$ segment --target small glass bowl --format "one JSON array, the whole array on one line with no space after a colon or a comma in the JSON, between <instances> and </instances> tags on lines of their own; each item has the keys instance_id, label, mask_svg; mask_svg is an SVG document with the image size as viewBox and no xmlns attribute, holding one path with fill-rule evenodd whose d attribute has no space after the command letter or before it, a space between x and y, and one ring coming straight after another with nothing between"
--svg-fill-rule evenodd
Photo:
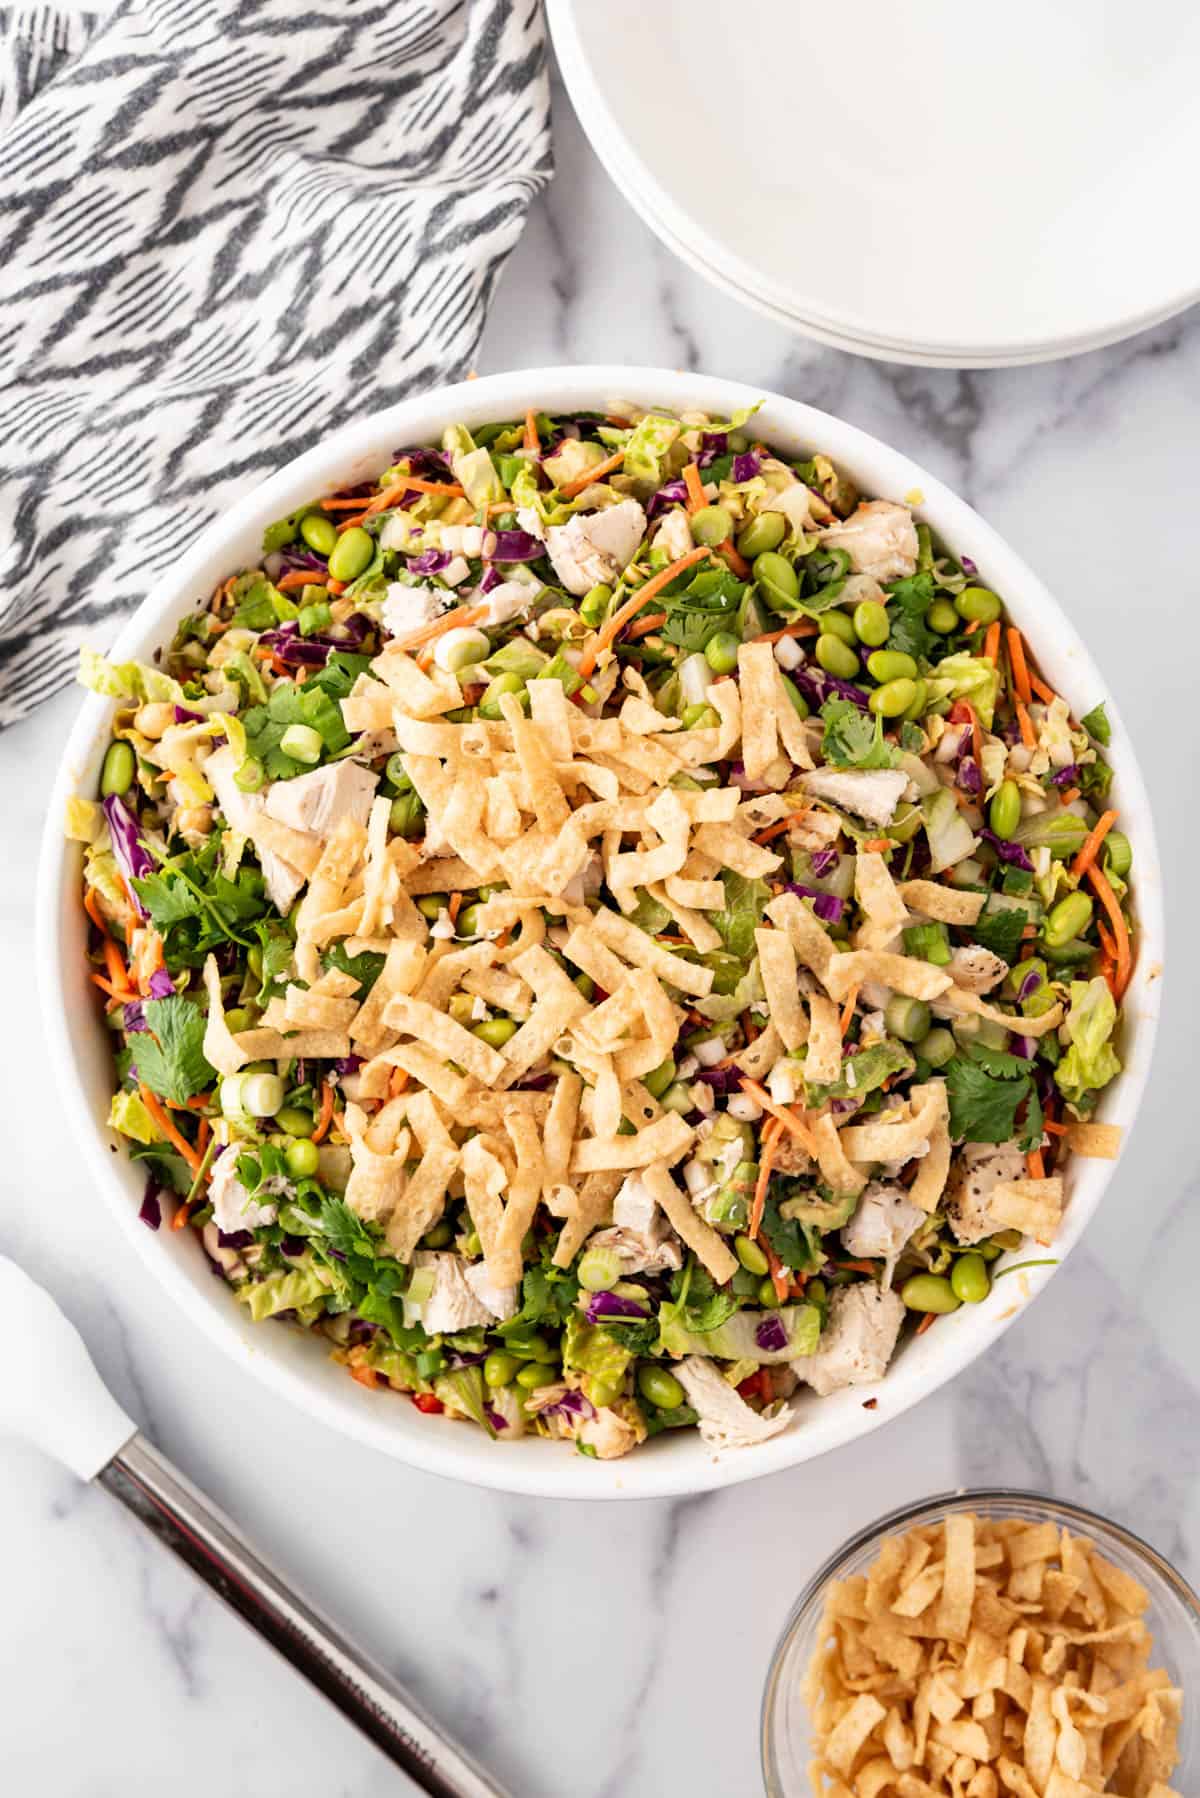
<instances>
[{"instance_id":1,"label":"small glass bowl","mask_svg":"<svg viewBox=\"0 0 1200 1798\"><path fill-rule=\"evenodd\" d=\"M814 1749L810 1718L803 1694L805 1675L818 1643L829 1582L862 1574L875 1559L884 1537L943 1520L950 1514L969 1511L988 1518L1051 1522L1089 1539L1100 1553L1141 1582L1151 1598L1146 1620L1154 1640L1152 1665L1164 1666L1186 1695L1179 1740L1181 1771L1200 1767L1200 1705L1195 1696L1200 1683L1200 1599L1174 1568L1149 1545L1118 1524L1084 1508L1034 1493L1010 1489L982 1489L941 1495L895 1511L853 1537L818 1572L800 1596L781 1635L768 1672L762 1707L761 1744L764 1781L769 1798L812 1798L808 1767Z\"/></svg>"}]
</instances>

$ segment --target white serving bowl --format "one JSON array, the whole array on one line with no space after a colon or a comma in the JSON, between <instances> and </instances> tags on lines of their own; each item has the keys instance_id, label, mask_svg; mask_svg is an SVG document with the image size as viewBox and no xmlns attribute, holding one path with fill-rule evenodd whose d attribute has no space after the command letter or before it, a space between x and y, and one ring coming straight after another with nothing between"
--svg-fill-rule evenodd
<instances>
[{"instance_id":1,"label":"white serving bowl","mask_svg":"<svg viewBox=\"0 0 1200 1798\"><path fill-rule=\"evenodd\" d=\"M420 1468L494 1488L548 1497L637 1498L683 1495L725 1486L801 1463L866 1434L940 1386L990 1347L1058 1269L1042 1266L999 1284L989 1299L905 1345L881 1385L799 1400L794 1427L759 1447L715 1457L694 1432L666 1434L623 1460L604 1464L539 1439L494 1443L476 1428L422 1415L405 1398L365 1390L329 1359L325 1339L295 1329L254 1324L212 1273L200 1245L189 1233L151 1232L137 1220L144 1181L135 1164L112 1151L116 1139L105 1124L113 1084L110 1034L103 1026L85 966L85 919L79 899L81 851L61 835L68 794L95 794L112 703L89 694L70 735L47 819L39 876L39 979L56 1085L88 1159L98 1193L178 1309L238 1363L290 1402L345 1434ZM185 613L205 603L217 581L259 558L263 526L320 493L376 475L400 446L437 441L445 424L520 417L529 403L553 413L601 409L618 400L723 416L764 399L755 426L765 440L798 454L821 450L849 473L867 495L908 500L954 551L975 558L982 582L1000 592L1034 648L1045 675L1080 714L1107 695L1106 685L1060 607L1026 565L972 509L907 457L847 423L806 405L731 381L659 369L595 366L519 371L446 387L349 425L245 495L152 590L112 647L114 658L151 660ZM1126 999L1125 1072L1106 1095L1100 1116L1129 1130L1148 1075L1157 1017L1164 932L1157 854L1147 793L1121 720L1111 704L1116 799L1134 850L1140 942L1136 970ZM1111 1163L1078 1160L1072 1164L1070 1201L1054 1254L1065 1261L1099 1203L1114 1170Z\"/></svg>"}]
</instances>

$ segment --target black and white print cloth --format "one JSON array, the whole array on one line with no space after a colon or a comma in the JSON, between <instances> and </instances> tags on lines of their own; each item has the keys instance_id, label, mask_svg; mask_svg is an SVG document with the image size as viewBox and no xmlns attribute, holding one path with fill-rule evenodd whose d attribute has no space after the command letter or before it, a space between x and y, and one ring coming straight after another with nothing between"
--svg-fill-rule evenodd
<instances>
[{"instance_id":1,"label":"black and white print cloth","mask_svg":"<svg viewBox=\"0 0 1200 1798\"><path fill-rule=\"evenodd\" d=\"M106 648L119 622L222 507L336 425L469 371L494 283L551 168L548 85L540 0L148 0L91 13L61 4L0 11L0 725L14 722L72 678L80 643Z\"/></svg>"}]
</instances>

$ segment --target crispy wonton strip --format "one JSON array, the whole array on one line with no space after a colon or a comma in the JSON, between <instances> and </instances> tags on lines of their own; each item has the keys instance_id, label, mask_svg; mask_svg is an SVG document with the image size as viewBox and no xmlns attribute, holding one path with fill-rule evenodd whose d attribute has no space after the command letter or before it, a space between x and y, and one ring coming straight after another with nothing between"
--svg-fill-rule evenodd
<instances>
[{"instance_id":1,"label":"crispy wonton strip","mask_svg":"<svg viewBox=\"0 0 1200 1798\"><path fill-rule=\"evenodd\" d=\"M925 917L950 924L970 926L976 923L986 901L987 894L961 891L931 880L916 879L903 882L899 888L900 897L907 907Z\"/></svg>"},{"instance_id":2,"label":"crispy wonton strip","mask_svg":"<svg viewBox=\"0 0 1200 1798\"><path fill-rule=\"evenodd\" d=\"M1062 1216L1063 1181L1060 1175L1039 1179L1022 1179L998 1182L993 1191L988 1206L988 1219L1001 1229L1013 1228L1035 1237L1043 1246L1052 1243Z\"/></svg>"},{"instance_id":3,"label":"crispy wonton strip","mask_svg":"<svg viewBox=\"0 0 1200 1798\"><path fill-rule=\"evenodd\" d=\"M651 1162L662 1159L669 1164L677 1161L690 1145L695 1132L677 1113L667 1113L644 1129L628 1136L594 1137L575 1142L569 1169L574 1174L640 1169L649 1166Z\"/></svg>"},{"instance_id":4,"label":"crispy wonton strip","mask_svg":"<svg viewBox=\"0 0 1200 1798\"><path fill-rule=\"evenodd\" d=\"M666 1161L658 1160L648 1165L642 1175L642 1182L666 1214L673 1228L718 1283L723 1284L730 1280L737 1269L738 1262L724 1240L699 1214L673 1179Z\"/></svg>"},{"instance_id":5,"label":"crispy wonton strip","mask_svg":"<svg viewBox=\"0 0 1200 1798\"><path fill-rule=\"evenodd\" d=\"M384 1013L384 1022L392 1028L413 1037L474 1075L485 1084L494 1085L504 1076L505 1065L498 1052L468 1031L447 1014L437 1011L429 1004L406 995L397 995L391 999Z\"/></svg>"},{"instance_id":6,"label":"crispy wonton strip","mask_svg":"<svg viewBox=\"0 0 1200 1798\"><path fill-rule=\"evenodd\" d=\"M787 933L777 928L759 928L754 932L761 976L771 1019L786 1049L792 1051L800 1047L808 1037L808 1027L800 997L795 949Z\"/></svg>"},{"instance_id":7,"label":"crispy wonton strip","mask_svg":"<svg viewBox=\"0 0 1200 1798\"><path fill-rule=\"evenodd\" d=\"M818 1159L822 1175L828 1185L837 1193L857 1196L866 1184L866 1176L847 1159L832 1116L826 1113L813 1120L813 1131L818 1147Z\"/></svg>"},{"instance_id":8,"label":"crispy wonton strip","mask_svg":"<svg viewBox=\"0 0 1200 1798\"><path fill-rule=\"evenodd\" d=\"M895 992L926 1001L938 998L952 987L952 976L943 969L908 956L871 950L846 952L832 958L823 983L835 1000L844 1000L852 989L867 981L878 981Z\"/></svg>"},{"instance_id":9,"label":"crispy wonton strip","mask_svg":"<svg viewBox=\"0 0 1200 1798\"><path fill-rule=\"evenodd\" d=\"M238 1072L250 1057L240 1048L225 1021L220 976L215 957L210 954L205 960L203 978L208 997L208 1016L202 1045L205 1058L219 1074L226 1075Z\"/></svg>"},{"instance_id":10,"label":"crispy wonton strip","mask_svg":"<svg viewBox=\"0 0 1200 1798\"><path fill-rule=\"evenodd\" d=\"M591 1231L610 1218L612 1199L622 1183L623 1176L619 1171L590 1174L576 1191L568 1186L559 1189L566 1207L564 1223L553 1259L555 1267L568 1267Z\"/></svg>"},{"instance_id":11,"label":"crispy wonton strip","mask_svg":"<svg viewBox=\"0 0 1200 1798\"><path fill-rule=\"evenodd\" d=\"M801 962L808 967L824 982L825 975L835 954L833 943L823 925L795 893L785 892L769 902L766 908L767 916L781 928L786 930Z\"/></svg>"},{"instance_id":12,"label":"crispy wonton strip","mask_svg":"<svg viewBox=\"0 0 1200 1798\"><path fill-rule=\"evenodd\" d=\"M972 1014L1001 1025L1007 1029L1023 1036L1039 1037L1058 1027L1064 1015L1062 1004L1057 1004L1043 1014L1034 1017L1005 1013L983 1001L977 994L952 986L950 990L939 996L937 1003L955 1014Z\"/></svg>"},{"instance_id":13,"label":"crispy wonton strip","mask_svg":"<svg viewBox=\"0 0 1200 1798\"><path fill-rule=\"evenodd\" d=\"M950 1169L952 1147L949 1131L949 1109L945 1082L940 1080L912 1087L910 1100L923 1106L927 1100L932 1100L935 1109L927 1153L921 1160L918 1175L909 1190L910 1200L928 1214L935 1210L943 1194Z\"/></svg>"},{"instance_id":14,"label":"crispy wonton strip","mask_svg":"<svg viewBox=\"0 0 1200 1798\"><path fill-rule=\"evenodd\" d=\"M706 997L711 990L714 977L712 970L689 963L661 948L644 931L602 906L594 915L593 926L609 948L628 962L649 969L667 984L696 997Z\"/></svg>"},{"instance_id":15,"label":"crispy wonton strip","mask_svg":"<svg viewBox=\"0 0 1200 1798\"><path fill-rule=\"evenodd\" d=\"M846 1155L858 1163L876 1161L903 1161L925 1152L924 1146L929 1140L941 1116L943 1082L933 1082L910 1091L908 1113L901 1109L881 1113L878 1119L861 1125L848 1125L841 1133L842 1146Z\"/></svg>"}]
</instances>

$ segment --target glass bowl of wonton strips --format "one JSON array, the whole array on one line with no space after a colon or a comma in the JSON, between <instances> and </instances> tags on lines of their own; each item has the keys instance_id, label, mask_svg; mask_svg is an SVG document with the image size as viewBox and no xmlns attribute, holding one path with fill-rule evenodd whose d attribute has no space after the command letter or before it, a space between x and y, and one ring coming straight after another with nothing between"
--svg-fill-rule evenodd
<instances>
[{"instance_id":1,"label":"glass bowl of wonton strips","mask_svg":"<svg viewBox=\"0 0 1200 1798\"><path fill-rule=\"evenodd\" d=\"M901 1339L985 1302L1007 1251L1051 1260L1076 1155L1114 1156L1118 1131L1092 1114L1121 1067L1122 1001L1136 954L1128 840L1110 806L1104 705L1076 718L994 592L904 504L863 494L823 455L776 454L749 412L729 419L631 409L552 416L532 410L401 449L374 477L312 498L266 530L257 564L235 570L180 624L157 666L84 656L83 681L116 702L97 798L71 802L69 831L83 840L89 972L111 1033L116 1079L110 1121L145 1168L144 1222L193 1233L248 1315L320 1332L348 1375L389 1403L472 1423L494 1438L559 1437L594 1458L620 1457L661 1432L696 1429L714 1449L750 1447L790 1427L797 1388L822 1396L882 1377Z\"/></svg>"},{"instance_id":2,"label":"glass bowl of wonton strips","mask_svg":"<svg viewBox=\"0 0 1200 1798\"><path fill-rule=\"evenodd\" d=\"M790 1616L768 1674L762 1722L764 1780L770 1798L1088 1798L1180 1798L1200 1740L1194 1705L1194 1677L1200 1645L1200 1600L1156 1550L1117 1523L1080 1507L1025 1491L993 1490L941 1496L895 1512L849 1541L814 1577Z\"/></svg>"}]
</instances>

